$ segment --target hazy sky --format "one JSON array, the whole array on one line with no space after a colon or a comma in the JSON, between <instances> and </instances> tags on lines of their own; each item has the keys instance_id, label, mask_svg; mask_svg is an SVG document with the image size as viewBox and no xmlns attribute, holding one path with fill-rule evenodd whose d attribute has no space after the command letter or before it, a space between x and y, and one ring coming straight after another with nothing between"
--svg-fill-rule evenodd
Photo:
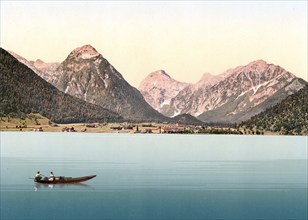
<instances>
[{"instance_id":1,"label":"hazy sky","mask_svg":"<svg viewBox=\"0 0 308 220\"><path fill-rule=\"evenodd\" d=\"M176 80L188 82L197 82L204 73L220 74L226 70L241 65L245 65L254 60L261 59L281 66L296 75L307 80L307 1L225 1L171 1L167 2L159 1L146 2L142 1L32 1L1 1L1 47L13 51L29 60L41 59L47 62L62 62L74 48L90 43L95 48L120 72L129 83L136 87L149 73L159 69L163 69Z\"/></svg>"}]
</instances>

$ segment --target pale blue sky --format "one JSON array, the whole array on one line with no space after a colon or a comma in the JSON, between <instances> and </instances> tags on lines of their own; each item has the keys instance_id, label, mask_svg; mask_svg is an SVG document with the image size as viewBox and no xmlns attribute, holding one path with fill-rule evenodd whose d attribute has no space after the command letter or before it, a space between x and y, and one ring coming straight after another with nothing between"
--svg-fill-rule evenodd
<instances>
[{"instance_id":1,"label":"pale blue sky","mask_svg":"<svg viewBox=\"0 0 308 220\"><path fill-rule=\"evenodd\" d=\"M87 44L91 44L120 71L128 82L137 88L144 77L151 72L160 69L164 69L174 78L180 81L191 82L197 82L205 72L219 74L230 68L246 64L254 60L261 59L281 66L296 75L307 80L307 1L236 1L171 1L167 2L159 1L148 2L140 1L20 1L1 1L1 47L11 50L30 60L41 59L47 62L62 62L74 48Z\"/></svg>"}]
</instances>

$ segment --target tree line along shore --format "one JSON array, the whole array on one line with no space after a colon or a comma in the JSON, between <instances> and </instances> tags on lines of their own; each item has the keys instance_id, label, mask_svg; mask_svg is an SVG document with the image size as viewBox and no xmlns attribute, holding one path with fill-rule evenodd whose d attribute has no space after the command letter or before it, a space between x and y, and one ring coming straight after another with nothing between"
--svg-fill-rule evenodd
<instances>
[{"instance_id":1,"label":"tree line along shore","mask_svg":"<svg viewBox=\"0 0 308 220\"><path fill-rule=\"evenodd\" d=\"M280 135L284 133L247 128L245 126L233 125L203 125L205 126L197 125L187 125L164 123L131 123L127 122L121 123L84 123L62 124L51 123L49 119L38 114L34 114L32 113L22 118L4 117L0 117L0 131L11 131L34 132L84 132L107 133L145 133L160 134L164 133L191 134L223 134L246 135Z\"/></svg>"}]
</instances>

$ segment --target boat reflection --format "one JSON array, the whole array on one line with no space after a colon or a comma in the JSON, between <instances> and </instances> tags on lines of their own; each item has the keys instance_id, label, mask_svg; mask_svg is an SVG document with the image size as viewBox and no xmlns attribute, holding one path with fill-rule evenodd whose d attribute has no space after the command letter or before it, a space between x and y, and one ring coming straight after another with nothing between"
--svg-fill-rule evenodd
<instances>
[{"instance_id":1,"label":"boat reflection","mask_svg":"<svg viewBox=\"0 0 308 220\"><path fill-rule=\"evenodd\" d=\"M76 187L80 188L91 189L91 190L95 190L95 188L89 185L82 183L75 183L57 184L49 184L35 183L34 186L34 191L50 189L71 189L76 189Z\"/></svg>"}]
</instances>

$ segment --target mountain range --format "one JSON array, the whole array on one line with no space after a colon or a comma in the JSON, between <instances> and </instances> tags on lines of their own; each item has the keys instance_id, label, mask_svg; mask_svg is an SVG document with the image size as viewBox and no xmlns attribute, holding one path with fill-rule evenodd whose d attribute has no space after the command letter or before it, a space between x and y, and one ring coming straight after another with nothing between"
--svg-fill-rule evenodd
<instances>
[{"instance_id":1,"label":"mountain range","mask_svg":"<svg viewBox=\"0 0 308 220\"><path fill-rule=\"evenodd\" d=\"M257 60L246 65L230 69L223 73L215 76L208 73L203 75L201 79L195 84L189 84L176 81L163 71L159 71L149 74L141 83L139 89L149 104L163 114L170 117L173 117L180 114L190 114L205 122L236 123L244 121L278 103L288 96L296 92L305 86L307 82L295 76L281 67L273 64L269 64L262 60Z\"/></svg>"},{"instance_id":2,"label":"mountain range","mask_svg":"<svg viewBox=\"0 0 308 220\"><path fill-rule=\"evenodd\" d=\"M118 71L94 48L90 45L84 45L73 50L62 63L46 63L41 60L30 61L10 51L12 55L46 81L61 91L84 101L104 108L119 115L127 120L161 122L166 121L173 122L177 120L181 121L185 120L197 124L204 122L211 123L238 123L246 120L262 112L303 88L308 83L277 65L269 64L262 60L254 61L246 65L230 69L219 75L204 74L198 82L194 83L178 82L163 70L156 71L149 74L141 83L138 90L130 85Z\"/></svg>"},{"instance_id":3,"label":"mountain range","mask_svg":"<svg viewBox=\"0 0 308 220\"><path fill-rule=\"evenodd\" d=\"M39 113L48 118L53 122L60 123L87 122L115 122L124 120L120 115L111 111L96 105L88 103L80 99L71 96L60 91L40 77L31 69L27 66L20 62L5 50L0 47L0 83L0 96L1 100L0 105L0 112L1 116L13 116L22 117L26 114L33 113Z\"/></svg>"},{"instance_id":4,"label":"mountain range","mask_svg":"<svg viewBox=\"0 0 308 220\"><path fill-rule=\"evenodd\" d=\"M41 62L40 67L44 67L45 71L35 65L38 62L29 61L14 53L12 53L15 57L30 68L37 74L63 92L90 103L103 107L120 115L127 120L140 121L146 120L156 122L154 121L160 122L168 120L168 118L155 110L146 102L140 92L129 84L117 70L99 53L90 45L84 45L73 50L63 62L51 64Z\"/></svg>"}]
</instances>

